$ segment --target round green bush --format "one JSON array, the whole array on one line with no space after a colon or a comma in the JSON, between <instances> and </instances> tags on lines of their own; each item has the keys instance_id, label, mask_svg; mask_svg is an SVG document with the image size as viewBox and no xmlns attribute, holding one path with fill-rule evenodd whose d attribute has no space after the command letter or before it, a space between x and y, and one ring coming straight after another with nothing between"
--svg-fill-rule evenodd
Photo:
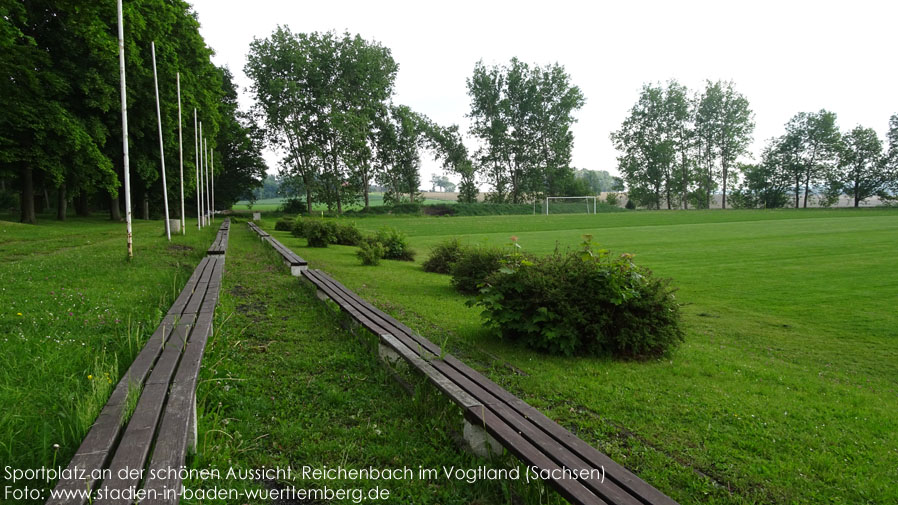
<instances>
[{"instance_id":1,"label":"round green bush","mask_svg":"<svg viewBox=\"0 0 898 505\"><path fill-rule=\"evenodd\" d=\"M583 251L555 254L533 260L522 259L514 261L490 275L476 302L482 308L486 326L505 339L519 341L532 348L555 354L609 354L616 357L641 359L663 355L685 339L680 324L680 307L667 280L654 278L649 270L635 265L630 254L612 258L607 251L594 249L587 240Z\"/></svg>"},{"instance_id":2,"label":"round green bush","mask_svg":"<svg viewBox=\"0 0 898 505\"><path fill-rule=\"evenodd\" d=\"M275 230L280 231L292 231L294 224L294 219L288 216L284 216L276 221L275 226Z\"/></svg>"},{"instance_id":3,"label":"round green bush","mask_svg":"<svg viewBox=\"0 0 898 505\"><path fill-rule=\"evenodd\" d=\"M375 240L362 240L356 255L360 258L362 265L376 266L384 256L384 248L380 243Z\"/></svg>"},{"instance_id":4,"label":"round green bush","mask_svg":"<svg viewBox=\"0 0 898 505\"><path fill-rule=\"evenodd\" d=\"M329 244L336 243L336 225L333 221L313 220L304 220L302 227L302 231L310 247L327 247Z\"/></svg>"},{"instance_id":5,"label":"round green bush","mask_svg":"<svg viewBox=\"0 0 898 505\"><path fill-rule=\"evenodd\" d=\"M355 246L360 244L362 241L362 234L356 227L354 223L335 223L335 239L334 243L341 245Z\"/></svg>"},{"instance_id":6,"label":"round green bush","mask_svg":"<svg viewBox=\"0 0 898 505\"><path fill-rule=\"evenodd\" d=\"M451 283L457 291L466 294L476 294L489 276L498 271L502 266L506 254L498 248L490 247L468 247L460 250L457 258L450 266Z\"/></svg>"},{"instance_id":7,"label":"round green bush","mask_svg":"<svg viewBox=\"0 0 898 505\"><path fill-rule=\"evenodd\" d=\"M382 245L384 249L384 258L397 260L414 261L415 252L410 248L405 233L390 227L384 227L378 231L374 239Z\"/></svg>"},{"instance_id":8,"label":"round green bush","mask_svg":"<svg viewBox=\"0 0 898 505\"><path fill-rule=\"evenodd\" d=\"M424 262L422 266L425 271L430 272L446 274L450 274L451 265L458 261L463 252L463 246L458 238L453 238L438 244L432 248L429 256Z\"/></svg>"}]
</instances>

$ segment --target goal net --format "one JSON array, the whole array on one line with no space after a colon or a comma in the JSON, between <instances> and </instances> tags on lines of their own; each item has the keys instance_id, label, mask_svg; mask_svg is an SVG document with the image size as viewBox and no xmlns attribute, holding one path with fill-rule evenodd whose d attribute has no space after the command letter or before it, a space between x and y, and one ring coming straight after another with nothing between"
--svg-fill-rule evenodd
<instances>
[{"instance_id":1,"label":"goal net","mask_svg":"<svg viewBox=\"0 0 898 505\"><path fill-rule=\"evenodd\" d=\"M566 213L580 213L595 214L597 206L597 196L573 196L571 197L546 197L544 204L545 215Z\"/></svg>"}]
</instances>

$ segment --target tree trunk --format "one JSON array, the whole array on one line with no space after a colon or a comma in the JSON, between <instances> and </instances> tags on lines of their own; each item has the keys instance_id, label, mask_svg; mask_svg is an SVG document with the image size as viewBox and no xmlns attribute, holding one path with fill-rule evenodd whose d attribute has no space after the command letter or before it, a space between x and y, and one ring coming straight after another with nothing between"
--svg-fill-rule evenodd
<instances>
[{"instance_id":1,"label":"tree trunk","mask_svg":"<svg viewBox=\"0 0 898 505\"><path fill-rule=\"evenodd\" d=\"M142 218L145 220L150 220L149 203L148 195L145 191L144 195L142 209Z\"/></svg>"},{"instance_id":2,"label":"tree trunk","mask_svg":"<svg viewBox=\"0 0 898 505\"><path fill-rule=\"evenodd\" d=\"M726 208L727 183L728 168L726 163L722 163L723 188L722 189L722 203L721 207L724 211Z\"/></svg>"},{"instance_id":3,"label":"tree trunk","mask_svg":"<svg viewBox=\"0 0 898 505\"><path fill-rule=\"evenodd\" d=\"M110 220L117 222L122 221L122 215L121 215L119 195L117 195L114 197L110 195L109 199L110 211Z\"/></svg>"},{"instance_id":4,"label":"tree trunk","mask_svg":"<svg viewBox=\"0 0 898 505\"><path fill-rule=\"evenodd\" d=\"M369 209L369 177L366 176L364 179L364 207L366 210Z\"/></svg>"},{"instance_id":5,"label":"tree trunk","mask_svg":"<svg viewBox=\"0 0 898 505\"><path fill-rule=\"evenodd\" d=\"M810 173L808 172L806 176L805 183L805 187L803 204L803 208L807 208L809 192L809 185Z\"/></svg>"},{"instance_id":6,"label":"tree trunk","mask_svg":"<svg viewBox=\"0 0 898 505\"><path fill-rule=\"evenodd\" d=\"M23 167L21 174L22 181L21 200L21 213L20 222L30 224L36 224L36 216L34 204L33 170L29 167Z\"/></svg>"},{"instance_id":7,"label":"tree trunk","mask_svg":"<svg viewBox=\"0 0 898 505\"><path fill-rule=\"evenodd\" d=\"M306 189L307 207L307 211L310 216L312 212L312 206L311 191L309 187L307 185Z\"/></svg>"},{"instance_id":8,"label":"tree trunk","mask_svg":"<svg viewBox=\"0 0 898 505\"><path fill-rule=\"evenodd\" d=\"M44 208L45 212L49 212L51 207L50 202L49 194L47 189L45 185L43 188L44 204Z\"/></svg>"},{"instance_id":9,"label":"tree trunk","mask_svg":"<svg viewBox=\"0 0 898 505\"><path fill-rule=\"evenodd\" d=\"M67 207L67 203L66 184L62 183L58 189L57 194L57 220L61 221L65 221L66 217Z\"/></svg>"},{"instance_id":10,"label":"tree trunk","mask_svg":"<svg viewBox=\"0 0 898 505\"><path fill-rule=\"evenodd\" d=\"M859 197L859 186L857 182L855 182L854 189L854 207L857 208L859 207L860 198Z\"/></svg>"},{"instance_id":11,"label":"tree trunk","mask_svg":"<svg viewBox=\"0 0 898 505\"><path fill-rule=\"evenodd\" d=\"M89 199L87 194L85 190L81 190L75 200L75 206L76 214L79 216L85 217L90 215L89 206Z\"/></svg>"}]
</instances>

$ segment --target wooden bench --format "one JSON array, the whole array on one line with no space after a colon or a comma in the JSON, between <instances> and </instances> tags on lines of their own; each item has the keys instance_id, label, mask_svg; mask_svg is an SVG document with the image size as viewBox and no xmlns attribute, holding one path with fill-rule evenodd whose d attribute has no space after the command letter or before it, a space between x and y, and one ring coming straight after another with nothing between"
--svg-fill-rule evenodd
<instances>
[{"instance_id":1,"label":"wooden bench","mask_svg":"<svg viewBox=\"0 0 898 505\"><path fill-rule=\"evenodd\" d=\"M466 419L464 430L466 439L475 451L483 455L496 451L499 443L532 468L540 472L549 472L546 480L566 499L575 504L658 504L673 505L674 501L534 408L451 355L445 353L436 345L364 300L335 280L318 270L305 270L302 276L317 288L319 298L328 297L362 326L380 338L380 355L390 362L401 358L425 375L438 388L460 406ZM565 469L576 471L577 475L565 473ZM594 471L595 475L579 475L584 472Z\"/></svg>"},{"instance_id":2,"label":"wooden bench","mask_svg":"<svg viewBox=\"0 0 898 505\"><path fill-rule=\"evenodd\" d=\"M224 255L211 255L202 260L157 328L121 379L67 467L73 478L59 481L54 490L58 497L49 499L46 504L128 504L136 502L126 494L141 488L148 495L141 503L178 503L181 482L176 471L185 464L187 449L196 449L196 383L205 344L212 331L214 311L218 301L224 264ZM129 395L139 395L130 419L125 419ZM132 475L123 475L122 470L132 470ZM93 490L92 499L85 492ZM153 474L160 478L148 478Z\"/></svg>"},{"instance_id":3,"label":"wooden bench","mask_svg":"<svg viewBox=\"0 0 898 505\"><path fill-rule=\"evenodd\" d=\"M212 244L207 251L207 255L224 255L227 249L228 237L230 224L230 220L228 217L222 224Z\"/></svg>"},{"instance_id":4,"label":"wooden bench","mask_svg":"<svg viewBox=\"0 0 898 505\"><path fill-rule=\"evenodd\" d=\"M268 237L271 235L265 231L261 228L255 223L249 220L248 224L249 228L258 235L260 239L264 241Z\"/></svg>"},{"instance_id":5,"label":"wooden bench","mask_svg":"<svg viewBox=\"0 0 898 505\"><path fill-rule=\"evenodd\" d=\"M297 255L291 250L285 246L272 236L263 230L254 223L250 222L249 227L260 236L261 240L269 243L282 258L283 262L291 268L291 275L299 277L302 271L307 270L307 261Z\"/></svg>"}]
</instances>

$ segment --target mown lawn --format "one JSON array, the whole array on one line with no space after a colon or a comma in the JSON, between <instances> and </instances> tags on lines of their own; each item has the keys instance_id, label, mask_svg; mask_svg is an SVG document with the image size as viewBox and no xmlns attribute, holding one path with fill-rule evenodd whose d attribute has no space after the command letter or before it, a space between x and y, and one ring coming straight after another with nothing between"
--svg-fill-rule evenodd
<instances>
[{"instance_id":1,"label":"mown lawn","mask_svg":"<svg viewBox=\"0 0 898 505\"><path fill-rule=\"evenodd\" d=\"M618 214L457 218L369 218L356 220L360 228L373 231L385 225L405 230L419 254L416 263L385 261L378 267L361 267L353 247L306 248L304 240L267 228L295 251L436 342L443 342L509 388L682 503L898 503L898 357L898 212L886 209L866 210L634 212ZM665 359L648 362L621 362L604 359L548 357L496 341L483 332L478 309L465 306L466 298L453 291L446 276L422 272L420 266L430 246L453 235L475 244L506 245L513 234L527 251L540 254L578 245L584 233L612 251L636 253L636 261L673 280L684 308L687 342Z\"/></svg>"}]
</instances>

